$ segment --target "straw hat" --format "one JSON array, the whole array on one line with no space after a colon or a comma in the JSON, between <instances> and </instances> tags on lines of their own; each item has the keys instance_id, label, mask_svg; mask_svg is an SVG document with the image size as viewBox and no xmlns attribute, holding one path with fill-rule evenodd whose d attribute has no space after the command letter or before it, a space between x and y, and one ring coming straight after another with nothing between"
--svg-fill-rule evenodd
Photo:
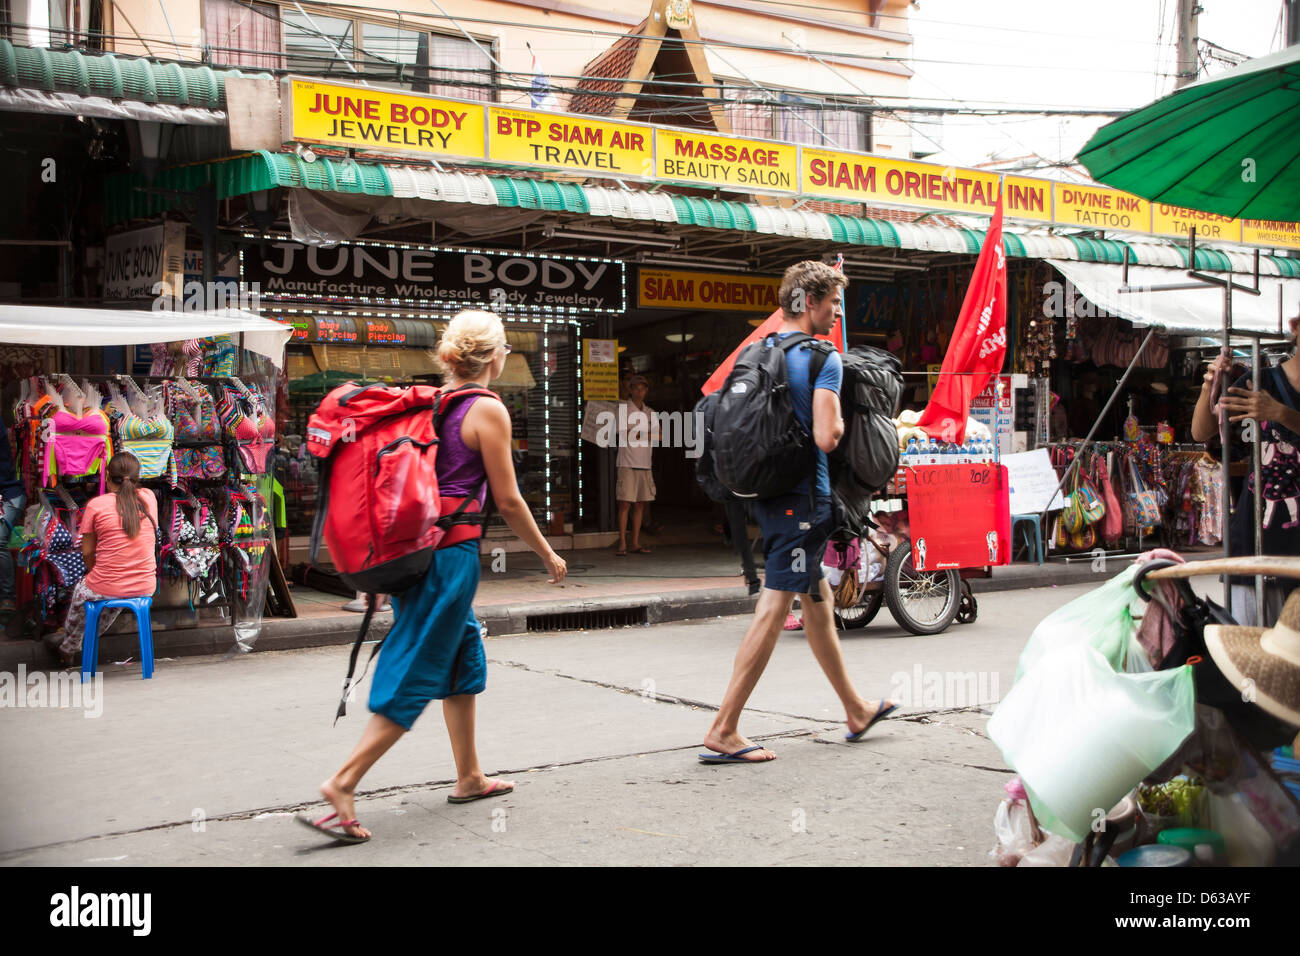
<instances>
[{"instance_id":1,"label":"straw hat","mask_svg":"<svg viewBox=\"0 0 1300 956\"><path fill-rule=\"evenodd\" d=\"M1211 625L1205 628L1206 645L1211 656L1229 682L1241 691L1247 688L1247 681L1253 682L1254 703L1271 714L1293 725L1300 726L1300 587L1291 593L1275 626L1270 628Z\"/></svg>"}]
</instances>

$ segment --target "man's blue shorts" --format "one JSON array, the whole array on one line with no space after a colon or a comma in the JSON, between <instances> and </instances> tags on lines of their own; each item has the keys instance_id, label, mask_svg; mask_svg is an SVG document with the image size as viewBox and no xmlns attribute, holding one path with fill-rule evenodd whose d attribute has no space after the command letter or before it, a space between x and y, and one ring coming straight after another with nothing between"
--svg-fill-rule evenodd
<instances>
[{"instance_id":1,"label":"man's blue shorts","mask_svg":"<svg viewBox=\"0 0 1300 956\"><path fill-rule=\"evenodd\" d=\"M790 494L769 499L755 500L754 509L764 540L765 568L765 588L804 594L817 594L822 576L821 564L833 527L831 502L829 498L817 498L814 505L807 494Z\"/></svg>"}]
</instances>

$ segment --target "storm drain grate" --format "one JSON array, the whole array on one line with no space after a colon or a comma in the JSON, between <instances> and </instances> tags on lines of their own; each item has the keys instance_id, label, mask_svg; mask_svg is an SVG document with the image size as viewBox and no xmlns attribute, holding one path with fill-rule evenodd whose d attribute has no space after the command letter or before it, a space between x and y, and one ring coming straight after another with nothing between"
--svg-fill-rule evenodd
<instances>
[{"instance_id":1,"label":"storm drain grate","mask_svg":"<svg viewBox=\"0 0 1300 956\"><path fill-rule=\"evenodd\" d=\"M566 612L526 616L526 623L528 632L584 630L642 625L648 624L648 609L645 605L636 607Z\"/></svg>"}]
</instances>

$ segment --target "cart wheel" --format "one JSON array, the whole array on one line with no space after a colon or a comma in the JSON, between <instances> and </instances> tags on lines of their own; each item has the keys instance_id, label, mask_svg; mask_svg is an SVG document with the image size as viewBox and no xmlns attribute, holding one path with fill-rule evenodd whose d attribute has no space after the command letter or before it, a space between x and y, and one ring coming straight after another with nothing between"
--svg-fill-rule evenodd
<instances>
[{"instance_id":1,"label":"cart wheel","mask_svg":"<svg viewBox=\"0 0 1300 956\"><path fill-rule=\"evenodd\" d=\"M886 562L884 596L892 614L899 625L914 634L936 634L945 630L957 614L960 604L960 577L955 569L931 572L916 572L913 566L910 541L891 550Z\"/></svg>"},{"instance_id":2,"label":"cart wheel","mask_svg":"<svg viewBox=\"0 0 1300 956\"><path fill-rule=\"evenodd\" d=\"M974 623L978 616L978 604L968 581L963 579L961 583L961 595L959 608L956 618L957 623L964 624Z\"/></svg>"},{"instance_id":3,"label":"cart wheel","mask_svg":"<svg viewBox=\"0 0 1300 956\"><path fill-rule=\"evenodd\" d=\"M862 628L872 621L877 614L882 604L883 593L880 589L866 593L864 600L850 608L838 608L834 610L836 623L839 628L844 630Z\"/></svg>"}]
</instances>

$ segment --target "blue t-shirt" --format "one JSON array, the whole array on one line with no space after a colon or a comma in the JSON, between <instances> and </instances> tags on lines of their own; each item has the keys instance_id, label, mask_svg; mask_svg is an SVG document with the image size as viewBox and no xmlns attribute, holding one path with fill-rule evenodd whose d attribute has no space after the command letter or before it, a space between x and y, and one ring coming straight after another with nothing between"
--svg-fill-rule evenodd
<instances>
[{"instance_id":1,"label":"blue t-shirt","mask_svg":"<svg viewBox=\"0 0 1300 956\"><path fill-rule=\"evenodd\" d=\"M827 357L814 386L809 379L812 350L805 344L786 351L787 379L791 386L791 392L796 418L813 433L813 388L830 390L839 396L842 379L842 364L838 352L832 351ZM818 448L815 493L819 497L829 497L831 493L827 455ZM792 492L805 495L809 492L808 480L804 479ZM781 339L797 333L780 333Z\"/></svg>"}]
</instances>

